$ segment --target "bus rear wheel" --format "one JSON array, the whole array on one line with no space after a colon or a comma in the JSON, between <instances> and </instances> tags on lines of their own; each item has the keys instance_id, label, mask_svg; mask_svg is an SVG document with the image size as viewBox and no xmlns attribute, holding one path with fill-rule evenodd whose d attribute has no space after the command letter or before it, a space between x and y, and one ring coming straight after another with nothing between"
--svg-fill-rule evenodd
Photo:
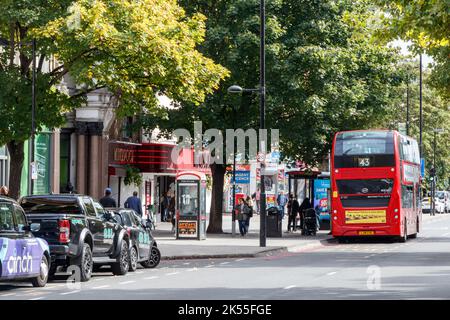
<instances>
[{"instance_id":1,"label":"bus rear wheel","mask_svg":"<svg viewBox=\"0 0 450 320\"><path fill-rule=\"evenodd\" d=\"M400 236L399 240L402 244L403 243L407 242L408 237L407 230L407 222L405 219L404 226L404 231L402 236Z\"/></svg>"}]
</instances>

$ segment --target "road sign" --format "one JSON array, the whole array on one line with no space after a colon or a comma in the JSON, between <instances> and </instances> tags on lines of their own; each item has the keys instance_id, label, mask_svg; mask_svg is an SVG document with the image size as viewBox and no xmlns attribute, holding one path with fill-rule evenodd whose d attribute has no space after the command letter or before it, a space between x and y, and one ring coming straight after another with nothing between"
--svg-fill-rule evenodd
<instances>
[{"instance_id":1,"label":"road sign","mask_svg":"<svg viewBox=\"0 0 450 320\"><path fill-rule=\"evenodd\" d=\"M237 184L250 184L250 171L235 171L236 183Z\"/></svg>"},{"instance_id":2,"label":"road sign","mask_svg":"<svg viewBox=\"0 0 450 320\"><path fill-rule=\"evenodd\" d=\"M264 162L265 160L265 154L262 152L258 152L257 157L257 161L260 162Z\"/></svg>"}]
</instances>

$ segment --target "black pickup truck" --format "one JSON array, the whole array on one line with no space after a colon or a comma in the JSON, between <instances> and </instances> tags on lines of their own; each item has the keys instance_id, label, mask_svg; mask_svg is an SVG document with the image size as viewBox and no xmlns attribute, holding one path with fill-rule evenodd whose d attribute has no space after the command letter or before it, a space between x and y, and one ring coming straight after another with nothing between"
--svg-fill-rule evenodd
<instances>
[{"instance_id":1,"label":"black pickup truck","mask_svg":"<svg viewBox=\"0 0 450 320\"><path fill-rule=\"evenodd\" d=\"M74 268L66 269L70 266L79 266L79 281L88 281L91 277L94 266L111 265L114 275L123 275L127 273L129 266L129 237L125 229L115 222L107 211L97 202L88 196L71 194L52 194L50 195L40 195L26 196L20 199L19 203L25 211L28 219L31 223L40 223L40 230L32 233L37 237L45 239L49 244L52 261L52 267L50 271L50 276L54 275L58 266L70 272Z\"/></svg>"}]
</instances>

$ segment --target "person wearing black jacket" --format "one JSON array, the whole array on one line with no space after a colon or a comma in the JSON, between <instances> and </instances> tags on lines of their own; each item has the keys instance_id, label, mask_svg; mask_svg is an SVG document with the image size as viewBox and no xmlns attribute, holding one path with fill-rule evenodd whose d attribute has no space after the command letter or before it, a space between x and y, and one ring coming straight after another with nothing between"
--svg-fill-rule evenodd
<instances>
[{"instance_id":1,"label":"person wearing black jacket","mask_svg":"<svg viewBox=\"0 0 450 320\"><path fill-rule=\"evenodd\" d=\"M310 198L305 198L299 208L300 218L300 229L303 230L303 226L304 220L303 218L305 210L312 208L314 208L313 207L309 199Z\"/></svg>"},{"instance_id":2,"label":"person wearing black jacket","mask_svg":"<svg viewBox=\"0 0 450 320\"><path fill-rule=\"evenodd\" d=\"M288 228L287 232L291 232L291 226L293 231L296 231L296 217L299 212L299 208L300 206L297 200L293 195L294 194L290 194L289 197L289 201L287 205L288 211Z\"/></svg>"},{"instance_id":3,"label":"person wearing black jacket","mask_svg":"<svg viewBox=\"0 0 450 320\"><path fill-rule=\"evenodd\" d=\"M105 191L105 196L100 199L99 201L101 205L105 208L113 208L117 207L116 201L111 197L112 192L111 188L106 188Z\"/></svg>"}]
</instances>

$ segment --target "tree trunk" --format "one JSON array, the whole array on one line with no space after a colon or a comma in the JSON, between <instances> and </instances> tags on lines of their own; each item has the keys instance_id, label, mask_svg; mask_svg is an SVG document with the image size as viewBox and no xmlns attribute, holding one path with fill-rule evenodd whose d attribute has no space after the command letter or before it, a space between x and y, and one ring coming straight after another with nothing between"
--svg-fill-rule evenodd
<instances>
[{"instance_id":1,"label":"tree trunk","mask_svg":"<svg viewBox=\"0 0 450 320\"><path fill-rule=\"evenodd\" d=\"M9 186L9 196L15 199L18 199L20 195L20 190L22 170L24 159L24 142L11 141L7 143L8 150L10 157L10 163Z\"/></svg>"},{"instance_id":2,"label":"tree trunk","mask_svg":"<svg viewBox=\"0 0 450 320\"><path fill-rule=\"evenodd\" d=\"M223 195L224 181L224 177L226 170L226 166L218 164L213 164L210 166L212 174L212 197L210 213L210 217L209 224L207 229L207 233L213 233L217 234L219 233L223 233L222 226L222 221Z\"/></svg>"}]
</instances>

